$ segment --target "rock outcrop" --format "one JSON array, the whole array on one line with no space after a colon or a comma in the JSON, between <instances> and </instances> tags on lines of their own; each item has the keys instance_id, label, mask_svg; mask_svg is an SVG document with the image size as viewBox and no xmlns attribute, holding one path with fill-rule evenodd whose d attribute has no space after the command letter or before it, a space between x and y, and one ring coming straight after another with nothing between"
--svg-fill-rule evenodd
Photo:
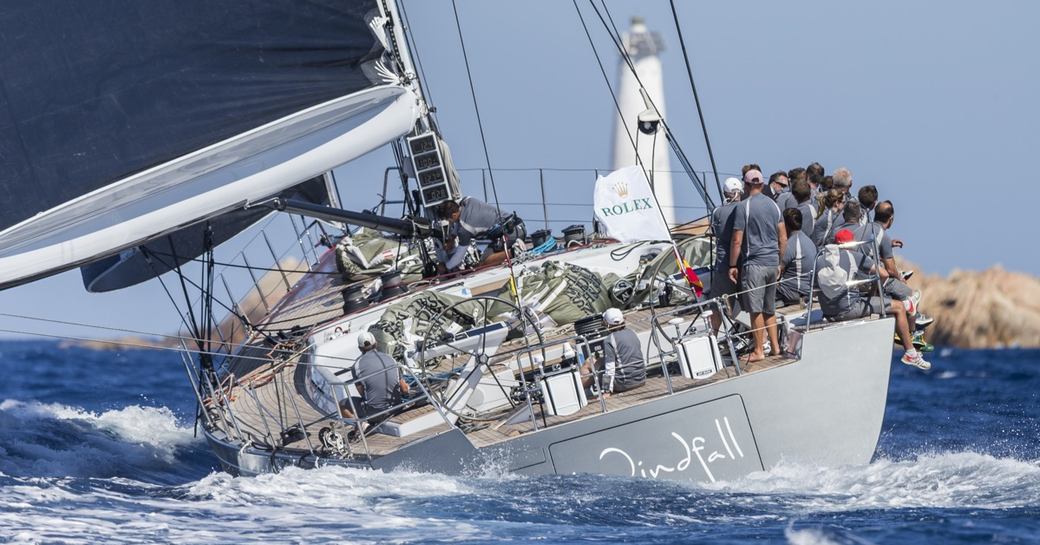
<instances>
[{"instance_id":1,"label":"rock outcrop","mask_svg":"<svg viewBox=\"0 0 1040 545\"><path fill-rule=\"evenodd\" d=\"M918 271L908 284L922 291L921 309L936 319L928 334L928 338L932 344L968 348L1040 347L1040 278L1028 274L1005 271L998 265L984 271L969 271L955 270L946 277L925 274L909 263L901 262L898 267L903 270L912 268Z\"/></svg>"}]
</instances>

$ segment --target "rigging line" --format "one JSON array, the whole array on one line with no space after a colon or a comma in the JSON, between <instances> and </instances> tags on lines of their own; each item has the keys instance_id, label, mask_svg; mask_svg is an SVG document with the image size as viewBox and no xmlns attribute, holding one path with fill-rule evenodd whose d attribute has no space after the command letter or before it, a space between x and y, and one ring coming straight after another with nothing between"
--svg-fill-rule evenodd
<instances>
[{"instance_id":1,"label":"rigging line","mask_svg":"<svg viewBox=\"0 0 1040 545\"><path fill-rule=\"evenodd\" d=\"M720 182L718 172L705 121L698 93L692 73L692 70L682 30L678 19L677 12L674 0L669 0L674 23L678 35L688 77L702 129L703 134L716 185L720 195L720 199L724 199Z\"/></svg>"},{"instance_id":2,"label":"rigging line","mask_svg":"<svg viewBox=\"0 0 1040 545\"><path fill-rule=\"evenodd\" d=\"M264 267L239 264L227 262L214 261L214 264L226 268L231 268L246 269L256 271L287 273L300 273L305 272L308 274L333 275L337 275L342 274L337 271L306 271L306 269L291 269L276 267ZM157 252L153 250L149 252L153 255L162 255L168 257L173 257L173 254L162 252ZM205 263L205 260L198 258L189 259L188 262ZM301 266L306 265L302 261Z\"/></svg>"},{"instance_id":3,"label":"rigging line","mask_svg":"<svg viewBox=\"0 0 1040 545\"><path fill-rule=\"evenodd\" d=\"M667 222L660 204L654 191L652 181L643 162L641 157L638 152L638 140L639 136L638 127L634 137L625 124L624 117L617 97L611 85L600 56L596 47L593 39L576 0L571 0L574 6L587 38L596 59L602 75L613 100L619 117L619 121L622 128L628 137L633 147L637 166L639 166L647 180L651 182L651 193L663 221L667 228Z\"/></svg>"},{"instance_id":4,"label":"rigging line","mask_svg":"<svg viewBox=\"0 0 1040 545\"><path fill-rule=\"evenodd\" d=\"M218 298L214 298L217 304L223 308L229 313L235 316L245 323L248 323L248 319L243 315L237 312L231 307L229 307ZM185 299L189 304L189 312L190 310L190 300L187 295L184 285L185 281L190 284L195 288L201 291L203 289L190 279L186 277L178 272L179 278L181 279L182 287L185 291ZM175 270L170 265L163 260L154 252L145 250L149 254L155 256L158 261L171 270ZM200 336L198 332L191 332L197 336ZM179 266L177 268L179 271Z\"/></svg>"},{"instance_id":5,"label":"rigging line","mask_svg":"<svg viewBox=\"0 0 1040 545\"><path fill-rule=\"evenodd\" d=\"M147 262L152 269L166 294L174 308L181 322L189 333L191 333L191 329L187 322L185 315L180 309L174 297L154 265L148 252L142 252ZM94 327L88 325L86 327Z\"/></svg>"},{"instance_id":6,"label":"rigging line","mask_svg":"<svg viewBox=\"0 0 1040 545\"><path fill-rule=\"evenodd\" d=\"M673 151L680 160L685 172L710 208L714 208L714 203L707 191L706 185L693 168L681 146L672 134L672 130L652 98L647 93L647 99L650 105L661 118L661 124L665 129L667 139ZM641 89L646 90L630 56L624 46L620 33L604 0L601 0L602 7L607 16L606 20L593 0L589 0L589 2L633 76Z\"/></svg>"},{"instance_id":7,"label":"rigging line","mask_svg":"<svg viewBox=\"0 0 1040 545\"><path fill-rule=\"evenodd\" d=\"M461 24L457 9L456 0L452 0L453 10L460 43L467 75L471 95L483 148L483 151L489 174L496 206L500 215L501 211L496 187L488 149L476 95L467 52L461 28Z\"/></svg>"},{"instance_id":8,"label":"rigging line","mask_svg":"<svg viewBox=\"0 0 1040 545\"><path fill-rule=\"evenodd\" d=\"M502 212L498 195L486 139L481 118L469 61L457 8L457 0L452 0L453 11L467 75L470 90L479 130L495 203L496 209L501 218ZM509 237L504 231L502 237L505 256L505 263L509 271L511 290L516 300L517 305L521 307L521 302L513 266L513 261L510 256Z\"/></svg>"},{"instance_id":9,"label":"rigging line","mask_svg":"<svg viewBox=\"0 0 1040 545\"><path fill-rule=\"evenodd\" d=\"M192 354L223 355L222 353L191 349L134 343L125 341L73 336L4 328L0 328L0 333L5 333L74 341L89 342L140 349L174 352L187 352ZM258 356L238 355L234 358L245 360L253 360L268 363L275 363L274 359ZM343 369L340 367L304 362L294 362L296 365L334 369ZM355 363L357 358L351 358L332 356L323 356L323 358L341 360ZM312 346L308 345L299 350L290 352L290 358L301 354Z\"/></svg>"},{"instance_id":10,"label":"rigging line","mask_svg":"<svg viewBox=\"0 0 1040 545\"><path fill-rule=\"evenodd\" d=\"M638 153L637 143L633 138L633 136L626 126L623 114L617 97L614 91L599 54L596 48L587 25L576 0L572 0L575 9L583 28L598 65L614 104L618 115L618 121L629 140L635 152L637 163L640 159Z\"/></svg>"},{"instance_id":11,"label":"rigging line","mask_svg":"<svg viewBox=\"0 0 1040 545\"><path fill-rule=\"evenodd\" d=\"M6 313L0 313L0 316L4 317L62 325L81 327L100 330L156 337L167 339L197 342L198 340L193 337L180 335L163 334L151 332L93 324L25 315ZM233 348L245 348L253 345L245 343L235 343L227 342L226 345ZM272 348L270 352L275 353L294 354L295 351L276 348Z\"/></svg>"},{"instance_id":12,"label":"rigging line","mask_svg":"<svg viewBox=\"0 0 1040 545\"><path fill-rule=\"evenodd\" d=\"M206 231L204 235L204 245L206 249L205 255L206 263L204 268L205 290L203 296L203 306L205 313L203 320L205 324L205 335L206 349L211 349L213 341L213 328L215 319L213 313L214 258L214 254L212 238L212 225L207 221Z\"/></svg>"},{"instance_id":13,"label":"rigging line","mask_svg":"<svg viewBox=\"0 0 1040 545\"><path fill-rule=\"evenodd\" d=\"M572 0L573 4L581 22L602 74L616 106L622 127L628 135L633 147L637 164L646 178L650 185L652 195L662 221L668 230L668 223L655 191L654 192L651 173L648 173L647 169L638 152L637 140L639 137L638 127L634 137L628 132L628 128L625 126L623 114L616 96L610 83L600 57L576 0ZM678 257L678 251L676 247L675 252ZM641 81L639 86L642 87Z\"/></svg>"},{"instance_id":14,"label":"rigging line","mask_svg":"<svg viewBox=\"0 0 1040 545\"><path fill-rule=\"evenodd\" d=\"M191 300L188 294L185 282L185 276L181 271L176 252L172 240L172 236L168 235L167 239L173 258L174 266L170 269L175 270L180 280L189 319L189 330L196 338L201 337L201 333L197 327Z\"/></svg>"}]
</instances>

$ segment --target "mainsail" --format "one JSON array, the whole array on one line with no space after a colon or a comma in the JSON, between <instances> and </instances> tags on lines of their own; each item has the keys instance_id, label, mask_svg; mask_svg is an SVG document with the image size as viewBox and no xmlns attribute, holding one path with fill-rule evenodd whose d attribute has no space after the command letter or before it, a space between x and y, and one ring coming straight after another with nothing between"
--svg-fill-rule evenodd
<instances>
[{"instance_id":1,"label":"mainsail","mask_svg":"<svg viewBox=\"0 0 1040 545\"><path fill-rule=\"evenodd\" d=\"M386 63L384 17L376 0L335 0L223 2L168 0L58 3L16 0L0 11L0 207L0 289L116 255L160 237L176 239L201 221L219 222L222 214L237 213L229 222L241 228L250 223L240 212L248 205L275 195L410 132L420 112L415 92Z\"/></svg>"}]
</instances>

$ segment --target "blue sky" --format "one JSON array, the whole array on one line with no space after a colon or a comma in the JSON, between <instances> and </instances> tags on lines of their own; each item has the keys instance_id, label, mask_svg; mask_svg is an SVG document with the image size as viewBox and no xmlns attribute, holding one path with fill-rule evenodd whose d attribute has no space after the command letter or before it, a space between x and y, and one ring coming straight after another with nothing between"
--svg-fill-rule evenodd
<instances>
[{"instance_id":1,"label":"blue sky","mask_svg":"<svg viewBox=\"0 0 1040 545\"><path fill-rule=\"evenodd\" d=\"M733 172L746 162L758 162L767 173L819 161L830 171L841 165L853 170L855 185L876 184L883 198L893 199L897 212L894 233L906 243L902 254L929 272L944 274L955 268L982 269L999 263L1008 269L1040 274L1040 262L1034 242L1031 199L1019 196L1032 194L1040 117L1040 66L1033 37L1040 4L1025 1L963 2L683 2L677 3L719 169ZM457 0L494 168L609 168L614 108L571 3L560 0L499 1ZM0 293L1 312L93 323L152 332L171 332L179 322L156 281L112 294L86 294L76 271ZM483 167L484 160L449 1L412 0L405 2L440 123L460 168ZM623 27L635 13L662 35L668 121L697 169L709 168L667 0L607 1L613 17ZM589 217L593 173L548 171L545 176L548 200L563 204L549 209L555 226ZM388 152L375 152L337 171L342 196L356 209L376 203L384 168L392 163ZM495 176L502 203L537 202L538 173L500 171ZM617 56L586 2L581 2L612 81L617 79ZM100 336L102 332L0 317L0 328ZM692 217L702 205L685 177L675 176L677 203ZM481 196L480 173L466 171L463 188ZM538 222L540 207L504 203ZM284 228L274 241L279 248L292 244Z\"/></svg>"}]
</instances>

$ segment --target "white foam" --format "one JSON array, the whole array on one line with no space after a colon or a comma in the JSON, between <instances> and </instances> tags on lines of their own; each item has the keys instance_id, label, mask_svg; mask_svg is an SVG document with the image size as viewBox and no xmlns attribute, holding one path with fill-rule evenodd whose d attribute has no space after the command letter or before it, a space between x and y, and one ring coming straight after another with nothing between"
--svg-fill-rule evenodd
<instances>
[{"instance_id":1,"label":"white foam","mask_svg":"<svg viewBox=\"0 0 1040 545\"><path fill-rule=\"evenodd\" d=\"M458 495L472 493L471 489L461 481L444 475L396 471L390 474L380 471L328 466L311 470L288 468L278 473L261 475L257 477L234 477L224 472L213 473L190 486L189 494L200 499L206 498L226 504L274 503L334 508L352 508L363 504L370 499L380 497L415 498Z\"/></svg>"},{"instance_id":2,"label":"white foam","mask_svg":"<svg viewBox=\"0 0 1040 545\"><path fill-rule=\"evenodd\" d=\"M880 460L866 466L829 468L783 463L766 472L757 472L735 481L715 484L708 488L726 491L784 496L791 506L812 511L837 511L867 509L913 508L969 508L996 509L1035 505L1040 499L1040 463L967 452L919 456L913 460L900 461Z\"/></svg>"},{"instance_id":3,"label":"white foam","mask_svg":"<svg viewBox=\"0 0 1040 545\"><path fill-rule=\"evenodd\" d=\"M425 499L476 493L464 481L441 475L402 472L390 474L375 471L327 467L314 470L290 469L257 477L234 477L224 473L212 473L199 481L173 489L140 483L134 485L149 492L128 494L115 487L99 486L71 495L53 491L64 487L55 479L39 481L40 490L31 490L32 486L0 487L0 505L19 499L18 511L0 512L0 535L13 534L26 527L35 528L45 540L67 543L139 543L146 535L148 541L180 543L259 543L292 542L383 543L399 540L404 533L431 541L493 540L491 532L476 523L411 514L406 504Z\"/></svg>"},{"instance_id":4,"label":"white foam","mask_svg":"<svg viewBox=\"0 0 1040 545\"><path fill-rule=\"evenodd\" d=\"M176 417L168 407L146 407L135 405L99 413L59 404L46 404L33 401L29 402L7 399L0 403L0 411L12 413L23 417L82 421L95 428L110 432L126 442L145 444L160 448L181 446L195 441L192 428L180 425Z\"/></svg>"},{"instance_id":5,"label":"white foam","mask_svg":"<svg viewBox=\"0 0 1040 545\"><path fill-rule=\"evenodd\" d=\"M806 529L796 530L789 526L785 530L784 535L790 545L839 545L837 542L829 538L819 529Z\"/></svg>"},{"instance_id":6,"label":"white foam","mask_svg":"<svg viewBox=\"0 0 1040 545\"><path fill-rule=\"evenodd\" d=\"M168 464L177 463L176 456L178 449L195 441L191 427L180 425L175 415L166 407L144 407L136 405L97 413L66 405L8 400L0 402L0 439L4 444L4 452L0 460L0 470L9 474L28 476L110 476L125 471L135 472L156 463Z\"/></svg>"}]
</instances>

